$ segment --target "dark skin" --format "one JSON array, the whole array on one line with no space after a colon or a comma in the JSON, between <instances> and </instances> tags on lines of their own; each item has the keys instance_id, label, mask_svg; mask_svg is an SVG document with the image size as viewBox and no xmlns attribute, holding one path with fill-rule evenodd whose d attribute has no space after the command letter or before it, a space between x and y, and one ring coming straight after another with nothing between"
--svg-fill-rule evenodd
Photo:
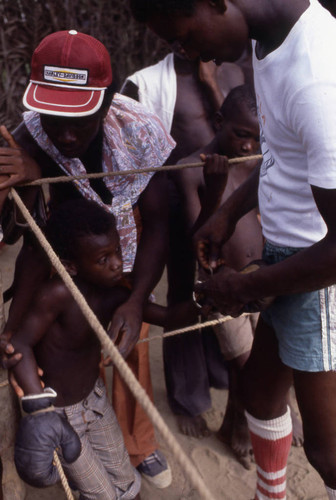
<instances>
[{"instance_id":1,"label":"dark skin","mask_svg":"<svg viewBox=\"0 0 336 500\"><path fill-rule=\"evenodd\" d=\"M172 128L170 132L177 144L166 163L172 164L210 142L214 136L213 115L219 109L228 92L234 87L245 82L243 74L237 64L225 63L218 68L212 61L205 63L199 60L193 61L189 60L177 50L174 54L174 65L177 82L177 93ZM139 101L138 87L132 81L127 81L123 87L121 93Z\"/></svg>"},{"instance_id":2,"label":"dark skin","mask_svg":"<svg viewBox=\"0 0 336 500\"><path fill-rule=\"evenodd\" d=\"M334 423L336 416L336 402L330 395L336 391L336 376L334 372L311 373L291 371L281 363L278 354L274 331L261 320L258 325L251 356L244 371L245 406L252 415L261 419L272 419L284 414L286 407L286 395L293 375L295 389L303 422L305 449L308 458L330 488L336 489L336 470L334 466L336 443ZM213 1L199 0L194 13L189 19L181 12L164 19L155 13L147 23L158 34L170 42L179 41L190 57L200 57L204 60L215 59L219 62L240 56L247 37L257 40L256 53L259 60L280 46L297 20L309 6L308 0L257 0ZM225 267L202 287L223 312L238 315L243 306L256 298L318 289L336 283L335 262L336 255L336 189L324 189L311 185L312 193L318 209L327 226L327 234L323 239L310 247L278 264L244 275ZM196 234L195 240L200 261L205 265L216 266L220 246L227 241L232 234L238 220L257 204L258 171L255 171L249 180L236 191Z\"/></svg>"},{"instance_id":3,"label":"dark skin","mask_svg":"<svg viewBox=\"0 0 336 500\"><path fill-rule=\"evenodd\" d=\"M246 104L242 102L231 116L223 116L217 113L217 132L215 137L208 145L181 161L181 163L190 163L198 161L199 157L206 162L203 171L199 168L176 171L174 175L183 197L188 229L191 235L250 174L256 166L256 162L243 162L230 167L228 163L228 157L242 157L259 153L259 125L256 115L247 108ZM250 468L250 446L245 418L236 380L238 375L250 353L247 352L230 362L229 377L229 399L223 423L217 436L232 448L238 459L246 468ZM261 257L263 242L260 225L257 218L257 211L253 210L243 217L232 236L222 249L220 258L223 262L238 271L251 261ZM207 273L201 272L201 278L208 277Z\"/></svg>"},{"instance_id":4,"label":"dark skin","mask_svg":"<svg viewBox=\"0 0 336 500\"><path fill-rule=\"evenodd\" d=\"M34 299L30 309L12 340L14 347L22 352L23 357L13 370L16 379L24 394L37 394L43 392L38 365L43 369L43 383L57 391L55 406L61 406L75 404L87 396L91 391L99 375L99 365L101 358L101 348L100 343L68 289L57 275L42 285L39 293ZM122 260L118 233L113 228L106 234L81 237L78 243L78 254L76 260L63 262L83 295L105 329L111 318L112 312L130 296L130 290L121 285L122 271ZM144 314L147 321L162 324L166 321L165 308L149 303ZM80 377L73 375L80 373Z\"/></svg>"},{"instance_id":5,"label":"dark skin","mask_svg":"<svg viewBox=\"0 0 336 500\"><path fill-rule=\"evenodd\" d=\"M165 177L163 173L158 173L153 177L139 198L138 203L142 224L142 230L133 271L133 289L129 297L115 312L111 325L111 336L115 340L118 336L120 352L126 357L137 342L142 320L142 307L161 276L164 264L167 239L166 223L167 211ZM101 109L93 115L82 118L54 117L45 115L41 116L42 125L49 137L61 152L69 158L78 156L86 167L87 173L101 171L101 165L96 161L101 155L102 141L101 126L108 107ZM42 262L39 254L27 245L23 250L22 265L17 273L19 280L15 286L15 295L6 328L7 333L15 330L28 306L31 293L27 294L26 290L38 289L40 283L48 274L48 265ZM31 168L35 168L36 164L41 166L43 176L62 174L54 163L37 145L28 132L24 124L20 124L14 135L16 142L21 146L20 153L27 160L20 165L20 183L31 176ZM64 199L79 196L75 188L68 184L54 185L51 191L51 207L55 206ZM103 199L110 204L111 196L104 184L92 181L94 188ZM1 169L10 175L11 185L16 184L16 165L10 162ZM31 262L29 266L24 265L28 257ZM0 148L0 160L2 152Z\"/></svg>"},{"instance_id":6,"label":"dark skin","mask_svg":"<svg viewBox=\"0 0 336 500\"><path fill-rule=\"evenodd\" d=\"M179 47L173 47L174 53L174 67L176 75L176 100L172 125L170 133L176 142L176 146L167 160L167 164L173 164L209 143L215 135L214 115L231 89L245 82L242 70L234 63L224 63L217 67L213 61L203 62L199 60L189 60ZM182 218L181 208L178 213L171 214L172 224L170 235L169 256L167 265L168 273L168 304L175 305L191 297L194 272L193 260L189 256L190 244L186 245L185 238L176 231L175 222L176 218ZM195 416L186 417L178 415L180 429L185 434L200 437L210 434L201 416ZM128 79L120 92L138 101L139 101L139 88ZM174 175L170 175L174 181ZM181 323L180 327L186 325Z\"/></svg>"},{"instance_id":7,"label":"dark skin","mask_svg":"<svg viewBox=\"0 0 336 500\"><path fill-rule=\"evenodd\" d=\"M13 370L16 379L25 394L36 394L42 392L41 382L37 370L37 364L43 369L43 381L45 385L54 388L58 394L55 404L61 406L74 404L87 396L92 389L99 374L99 365L101 358L101 348L100 343L71 294L60 278L56 275L42 285L40 292L34 299L29 310L20 327L14 335L12 341L15 348L23 353L23 357ZM106 328L114 311L130 296L130 290L121 284L122 262L118 233L112 228L107 234L82 236L79 240L77 250L78 255L74 261L64 261L65 266L104 328ZM149 303L145 308L146 321L163 324L166 318L165 308ZM80 377L73 376L80 373Z\"/></svg>"}]
</instances>

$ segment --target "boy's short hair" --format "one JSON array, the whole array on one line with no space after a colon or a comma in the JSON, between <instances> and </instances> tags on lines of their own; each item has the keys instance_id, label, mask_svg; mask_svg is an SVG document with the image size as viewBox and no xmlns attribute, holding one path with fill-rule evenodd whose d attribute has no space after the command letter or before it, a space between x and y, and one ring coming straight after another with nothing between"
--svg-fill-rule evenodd
<instances>
[{"instance_id":1,"label":"boy's short hair","mask_svg":"<svg viewBox=\"0 0 336 500\"><path fill-rule=\"evenodd\" d=\"M161 1L153 0L130 0L130 5L132 13L136 20L140 22L146 22L150 19L152 15L156 14L165 15L169 15L178 12L187 16L192 14L195 8L195 6L198 0L165 0Z\"/></svg>"},{"instance_id":2,"label":"boy's short hair","mask_svg":"<svg viewBox=\"0 0 336 500\"><path fill-rule=\"evenodd\" d=\"M45 227L45 235L49 242L60 259L71 260L75 260L78 252L78 243L81 238L92 235L100 235L105 234L111 230L117 231L114 215L106 210L95 202L84 199L74 199L63 203L53 211Z\"/></svg>"},{"instance_id":3,"label":"boy's short hair","mask_svg":"<svg viewBox=\"0 0 336 500\"><path fill-rule=\"evenodd\" d=\"M235 112L239 106L243 103L247 106L248 110L255 115L257 115L257 109L256 98L254 90L249 84L244 84L233 88L228 94L221 107L219 111L223 117L231 117Z\"/></svg>"}]
</instances>

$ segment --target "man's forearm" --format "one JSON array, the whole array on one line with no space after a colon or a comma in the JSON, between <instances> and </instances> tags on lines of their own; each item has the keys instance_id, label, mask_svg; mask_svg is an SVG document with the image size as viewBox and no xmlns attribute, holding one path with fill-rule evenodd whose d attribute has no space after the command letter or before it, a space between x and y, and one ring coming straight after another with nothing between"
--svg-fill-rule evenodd
<instances>
[{"instance_id":1,"label":"man's forearm","mask_svg":"<svg viewBox=\"0 0 336 500\"><path fill-rule=\"evenodd\" d=\"M165 261L166 252L168 244L168 236L164 230L163 232L161 227L158 232L150 228L148 230L148 235L146 230L143 231L139 245L133 271L133 283L131 295L129 300L138 302L144 304L161 277L163 272Z\"/></svg>"},{"instance_id":2,"label":"man's forearm","mask_svg":"<svg viewBox=\"0 0 336 500\"><path fill-rule=\"evenodd\" d=\"M233 222L236 223L246 214L258 205L258 191L259 181L260 165L253 170L253 171L246 181L237 188L227 200L223 203L219 209L219 211L224 212L229 215Z\"/></svg>"},{"instance_id":3,"label":"man's forearm","mask_svg":"<svg viewBox=\"0 0 336 500\"><path fill-rule=\"evenodd\" d=\"M22 359L18 363L12 370L15 378L19 386L23 391L25 395L32 394L38 394L43 392L43 390L40 379L38 375L37 366L34 354L32 349L19 340L14 337L12 340L13 345L16 350L22 353Z\"/></svg>"}]
</instances>

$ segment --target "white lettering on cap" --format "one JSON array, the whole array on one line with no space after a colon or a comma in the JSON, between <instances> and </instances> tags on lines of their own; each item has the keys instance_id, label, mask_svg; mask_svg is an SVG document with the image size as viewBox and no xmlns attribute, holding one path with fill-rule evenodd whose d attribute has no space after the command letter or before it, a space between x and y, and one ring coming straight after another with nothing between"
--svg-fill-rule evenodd
<instances>
[{"instance_id":1,"label":"white lettering on cap","mask_svg":"<svg viewBox=\"0 0 336 500\"><path fill-rule=\"evenodd\" d=\"M88 80L88 70L82 69L65 68L52 66L44 66L44 80L57 83L61 83L73 85L86 85Z\"/></svg>"}]
</instances>

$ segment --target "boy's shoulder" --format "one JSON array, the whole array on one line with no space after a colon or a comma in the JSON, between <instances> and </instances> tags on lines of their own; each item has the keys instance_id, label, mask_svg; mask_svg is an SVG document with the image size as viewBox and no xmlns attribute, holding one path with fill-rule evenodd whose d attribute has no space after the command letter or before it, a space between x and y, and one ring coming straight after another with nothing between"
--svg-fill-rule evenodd
<instances>
[{"instance_id":1,"label":"boy's shoulder","mask_svg":"<svg viewBox=\"0 0 336 500\"><path fill-rule=\"evenodd\" d=\"M57 308L61 312L69 308L73 304L74 300L72 294L58 275L55 275L42 284L35 298L35 302L41 307L48 307Z\"/></svg>"}]
</instances>

